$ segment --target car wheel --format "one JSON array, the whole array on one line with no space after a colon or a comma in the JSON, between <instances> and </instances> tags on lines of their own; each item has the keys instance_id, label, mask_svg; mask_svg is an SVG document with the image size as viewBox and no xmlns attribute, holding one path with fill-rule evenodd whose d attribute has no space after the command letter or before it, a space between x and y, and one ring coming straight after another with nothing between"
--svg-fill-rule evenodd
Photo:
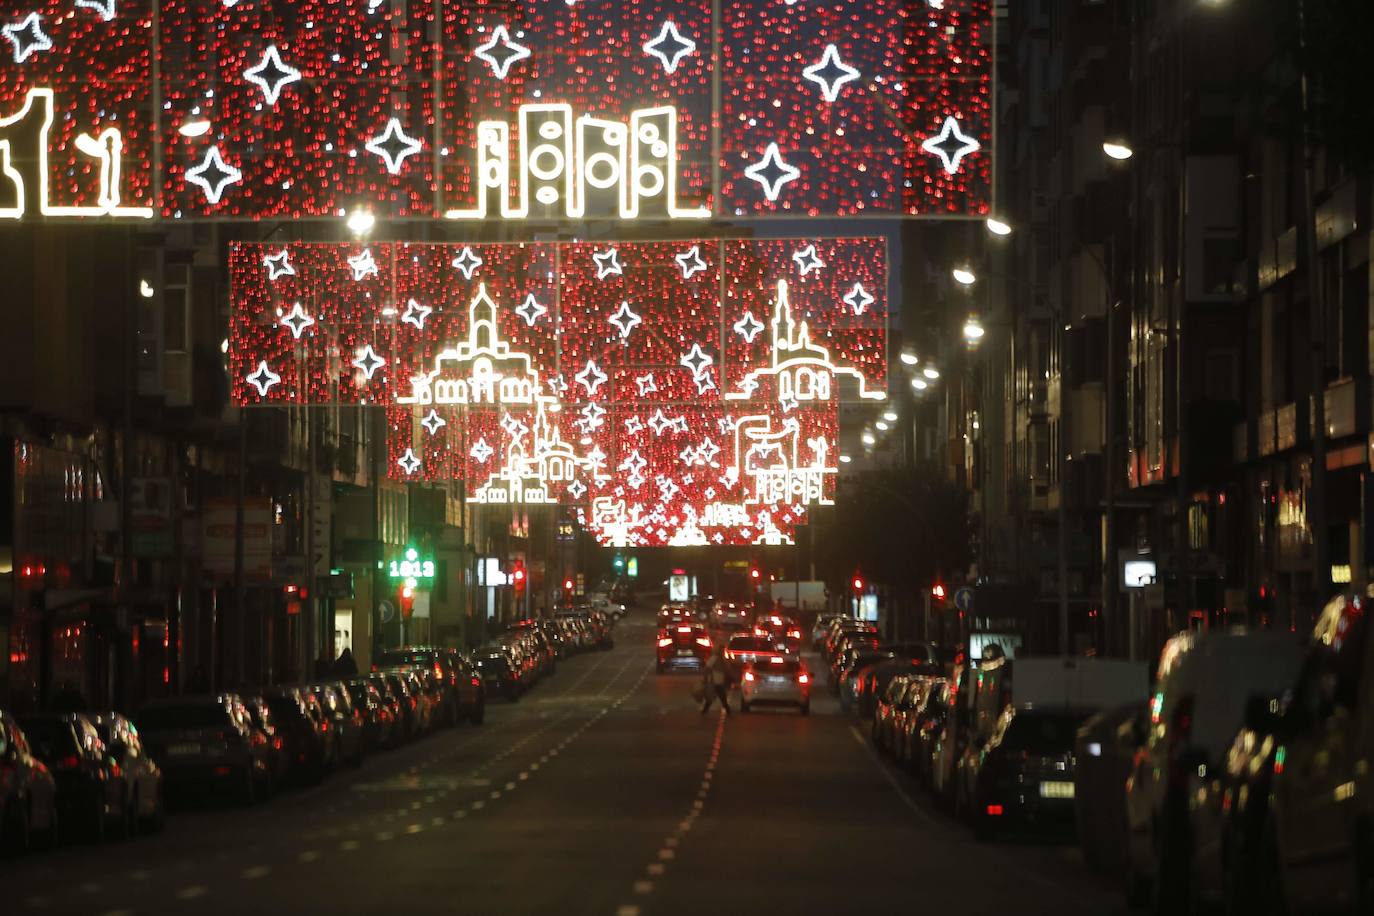
<instances>
[{"instance_id":1,"label":"car wheel","mask_svg":"<svg viewBox=\"0 0 1374 916\"><path fill-rule=\"evenodd\" d=\"M165 827L165 802L162 788L160 785L156 792L153 811L144 824L145 832L160 833Z\"/></svg>"},{"instance_id":2,"label":"car wheel","mask_svg":"<svg viewBox=\"0 0 1374 916\"><path fill-rule=\"evenodd\" d=\"M656 674L663 674L665 670L665 666L661 661L656 664Z\"/></svg>"},{"instance_id":3,"label":"car wheel","mask_svg":"<svg viewBox=\"0 0 1374 916\"><path fill-rule=\"evenodd\" d=\"M92 795L89 827L89 836L92 843L99 845L106 841L106 819L103 805L98 795L93 790Z\"/></svg>"},{"instance_id":4,"label":"car wheel","mask_svg":"<svg viewBox=\"0 0 1374 916\"><path fill-rule=\"evenodd\" d=\"M507 689L506 693L507 699L511 702L518 702L520 698L520 692L515 686Z\"/></svg>"},{"instance_id":5,"label":"car wheel","mask_svg":"<svg viewBox=\"0 0 1374 916\"><path fill-rule=\"evenodd\" d=\"M47 821L48 827L44 839L44 846L48 849L54 849L60 845L61 836L59 810L54 796L48 806L48 817Z\"/></svg>"}]
</instances>

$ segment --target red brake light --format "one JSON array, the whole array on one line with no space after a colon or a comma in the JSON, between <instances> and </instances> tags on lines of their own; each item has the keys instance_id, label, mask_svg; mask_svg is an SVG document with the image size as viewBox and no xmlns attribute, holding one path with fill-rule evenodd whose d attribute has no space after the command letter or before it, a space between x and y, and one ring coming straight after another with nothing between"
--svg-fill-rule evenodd
<instances>
[{"instance_id":1,"label":"red brake light","mask_svg":"<svg viewBox=\"0 0 1374 916\"><path fill-rule=\"evenodd\" d=\"M74 769L80 767L80 760L78 756L73 754L64 757L56 762L56 768L61 769Z\"/></svg>"},{"instance_id":2,"label":"red brake light","mask_svg":"<svg viewBox=\"0 0 1374 916\"><path fill-rule=\"evenodd\" d=\"M804 673L800 673L797 678L798 684L808 684L810 679L808 674Z\"/></svg>"},{"instance_id":3,"label":"red brake light","mask_svg":"<svg viewBox=\"0 0 1374 916\"><path fill-rule=\"evenodd\" d=\"M747 670L744 674L744 680L751 682L755 680L755 676L753 672Z\"/></svg>"},{"instance_id":4,"label":"red brake light","mask_svg":"<svg viewBox=\"0 0 1374 916\"><path fill-rule=\"evenodd\" d=\"M475 687L480 686L481 682L479 678L473 677L471 680L471 685Z\"/></svg>"},{"instance_id":5,"label":"red brake light","mask_svg":"<svg viewBox=\"0 0 1374 916\"><path fill-rule=\"evenodd\" d=\"M666 647L671 645L673 641L671 638L666 637L662 637L658 639L658 643L659 647Z\"/></svg>"},{"instance_id":6,"label":"red brake light","mask_svg":"<svg viewBox=\"0 0 1374 916\"><path fill-rule=\"evenodd\" d=\"M988 816L1002 816L1004 813L1004 809L1002 805L988 805L986 808L986 812Z\"/></svg>"},{"instance_id":7,"label":"red brake light","mask_svg":"<svg viewBox=\"0 0 1374 916\"><path fill-rule=\"evenodd\" d=\"M696 639L697 644L707 648L710 648L712 644L710 638L703 636Z\"/></svg>"},{"instance_id":8,"label":"red brake light","mask_svg":"<svg viewBox=\"0 0 1374 916\"><path fill-rule=\"evenodd\" d=\"M691 633L693 629L689 626L680 626L677 628L677 632L682 633Z\"/></svg>"}]
</instances>

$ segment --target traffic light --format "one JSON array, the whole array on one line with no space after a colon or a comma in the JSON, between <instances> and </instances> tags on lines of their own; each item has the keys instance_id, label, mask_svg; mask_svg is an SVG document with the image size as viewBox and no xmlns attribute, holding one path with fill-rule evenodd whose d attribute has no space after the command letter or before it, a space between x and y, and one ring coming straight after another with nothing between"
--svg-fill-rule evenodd
<instances>
[{"instance_id":1,"label":"traffic light","mask_svg":"<svg viewBox=\"0 0 1374 916\"><path fill-rule=\"evenodd\" d=\"M517 561L514 567L511 575L512 583L517 594L522 594L526 586L526 570L523 561Z\"/></svg>"},{"instance_id":2,"label":"traffic light","mask_svg":"<svg viewBox=\"0 0 1374 916\"><path fill-rule=\"evenodd\" d=\"M623 574L626 563L624 556L620 554L616 554L613 560L613 566L614 570L617 575Z\"/></svg>"},{"instance_id":3,"label":"traffic light","mask_svg":"<svg viewBox=\"0 0 1374 916\"><path fill-rule=\"evenodd\" d=\"M575 581L571 578L565 578L563 585L564 592L569 595L573 594L575 587Z\"/></svg>"},{"instance_id":4,"label":"traffic light","mask_svg":"<svg viewBox=\"0 0 1374 916\"><path fill-rule=\"evenodd\" d=\"M865 586L865 582L861 575L856 574L852 577L851 584L852 590L856 595L860 595L864 592Z\"/></svg>"},{"instance_id":5,"label":"traffic light","mask_svg":"<svg viewBox=\"0 0 1374 916\"><path fill-rule=\"evenodd\" d=\"M756 583L761 580L761 570L756 566L751 566L749 574L752 581Z\"/></svg>"},{"instance_id":6,"label":"traffic light","mask_svg":"<svg viewBox=\"0 0 1374 916\"><path fill-rule=\"evenodd\" d=\"M415 593L416 589L414 585L409 582L403 582L398 588L398 605L401 617L404 619L410 619L413 614L414 608Z\"/></svg>"},{"instance_id":7,"label":"traffic light","mask_svg":"<svg viewBox=\"0 0 1374 916\"><path fill-rule=\"evenodd\" d=\"M931 592L932 597L937 601L942 602L946 599L947 592L945 587L942 583L937 581L932 587Z\"/></svg>"}]
</instances>

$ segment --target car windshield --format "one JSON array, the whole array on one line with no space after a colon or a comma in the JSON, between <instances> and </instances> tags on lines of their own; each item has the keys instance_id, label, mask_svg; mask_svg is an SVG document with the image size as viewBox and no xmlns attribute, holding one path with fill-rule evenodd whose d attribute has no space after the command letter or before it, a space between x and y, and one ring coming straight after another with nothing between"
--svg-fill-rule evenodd
<instances>
[{"instance_id":1,"label":"car windshield","mask_svg":"<svg viewBox=\"0 0 1374 916\"><path fill-rule=\"evenodd\" d=\"M1048 755L1068 752L1073 748L1077 731L1084 717L1076 715L1025 712L1017 714L1006 730L1000 745L1006 750Z\"/></svg>"},{"instance_id":2,"label":"car windshield","mask_svg":"<svg viewBox=\"0 0 1374 916\"><path fill-rule=\"evenodd\" d=\"M736 651L772 651L774 647L772 640L762 637L745 636L732 638L729 643L729 648Z\"/></svg>"},{"instance_id":3,"label":"car windshield","mask_svg":"<svg viewBox=\"0 0 1374 916\"><path fill-rule=\"evenodd\" d=\"M753 666L753 670L763 675L786 674L790 675L798 673L802 666L797 660L784 660L760 664Z\"/></svg>"},{"instance_id":4,"label":"car windshield","mask_svg":"<svg viewBox=\"0 0 1374 916\"><path fill-rule=\"evenodd\" d=\"M294 698L283 696L268 696L265 701L270 714L275 717L284 717L288 716L297 717L301 714L300 705Z\"/></svg>"},{"instance_id":5,"label":"car windshield","mask_svg":"<svg viewBox=\"0 0 1374 916\"><path fill-rule=\"evenodd\" d=\"M64 721L48 720L33 720L22 723L22 727L35 755L44 759L51 759L76 752L77 744L70 725Z\"/></svg>"},{"instance_id":6,"label":"car windshield","mask_svg":"<svg viewBox=\"0 0 1374 916\"><path fill-rule=\"evenodd\" d=\"M142 711L138 717L139 726L142 730L203 729L223 727L227 722L227 712L220 704L205 703L201 704L184 704L153 706Z\"/></svg>"}]
</instances>

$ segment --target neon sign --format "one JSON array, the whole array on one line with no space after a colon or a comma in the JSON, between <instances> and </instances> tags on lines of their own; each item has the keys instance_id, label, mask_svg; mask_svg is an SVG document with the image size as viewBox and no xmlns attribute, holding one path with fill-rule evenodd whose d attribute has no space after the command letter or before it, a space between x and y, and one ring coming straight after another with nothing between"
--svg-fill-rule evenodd
<instances>
[{"instance_id":1,"label":"neon sign","mask_svg":"<svg viewBox=\"0 0 1374 916\"><path fill-rule=\"evenodd\" d=\"M436 569L434 560L430 558L421 559L418 552L415 548L408 548L403 555L403 559L389 561L389 577L394 579L413 580L431 580L435 577Z\"/></svg>"}]
</instances>

